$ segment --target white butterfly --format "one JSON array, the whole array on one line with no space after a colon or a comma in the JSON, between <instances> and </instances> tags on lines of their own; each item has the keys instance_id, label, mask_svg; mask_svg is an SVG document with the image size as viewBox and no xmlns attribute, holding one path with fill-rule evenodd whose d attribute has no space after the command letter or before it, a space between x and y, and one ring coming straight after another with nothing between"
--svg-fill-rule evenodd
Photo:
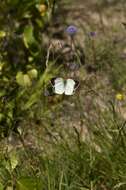
<instances>
[{"instance_id":1,"label":"white butterfly","mask_svg":"<svg viewBox=\"0 0 126 190\"><path fill-rule=\"evenodd\" d=\"M63 94L68 95L73 95L75 91L79 85L79 82L72 79L68 79L64 80L63 78L55 78L51 80L52 85L54 89L55 94L61 94L59 95Z\"/></svg>"}]
</instances>

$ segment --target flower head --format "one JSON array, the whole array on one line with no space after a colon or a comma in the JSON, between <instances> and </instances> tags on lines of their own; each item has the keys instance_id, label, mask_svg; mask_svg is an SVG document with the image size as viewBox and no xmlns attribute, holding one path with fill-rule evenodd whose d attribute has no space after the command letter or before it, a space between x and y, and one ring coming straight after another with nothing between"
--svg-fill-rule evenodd
<instances>
[{"instance_id":1,"label":"flower head","mask_svg":"<svg viewBox=\"0 0 126 190\"><path fill-rule=\"evenodd\" d=\"M47 6L44 4L40 4L42 5L37 5L37 7L39 11L41 16L45 16L45 15L47 11Z\"/></svg>"},{"instance_id":2,"label":"flower head","mask_svg":"<svg viewBox=\"0 0 126 190\"><path fill-rule=\"evenodd\" d=\"M124 95L120 93L118 93L116 94L116 98L119 102L120 101L124 100Z\"/></svg>"},{"instance_id":3,"label":"flower head","mask_svg":"<svg viewBox=\"0 0 126 190\"><path fill-rule=\"evenodd\" d=\"M66 32L71 36L75 35L77 32L77 27L73 25L71 25L67 27Z\"/></svg>"},{"instance_id":4,"label":"flower head","mask_svg":"<svg viewBox=\"0 0 126 190\"><path fill-rule=\"evenodd\" d=\"M91 37L95 37L96 36L96 32L92 31L93 32L89 32L89 36Z\"/></svg>"},{"instance_id":5,"label":"flower head","mask_svg":"<svg viewBox=\"0 0 126 190\"><path fill-rule=\"evenodd\" d=\"M6 36L6 32L4 31L0 31L0 38L4 38Z\"/></svg>"},{"instance_id":6,"label":"flower head","mask_svg":"<svg viewBox=\"0 0 126 190\"><path fill-rule=\"evenodd\" d=\"M67 65L71 71L74 71L79 69L80 67L80 65L78 63L74 62L69 62L65 65Z\"/></svg>"}]
</instances>

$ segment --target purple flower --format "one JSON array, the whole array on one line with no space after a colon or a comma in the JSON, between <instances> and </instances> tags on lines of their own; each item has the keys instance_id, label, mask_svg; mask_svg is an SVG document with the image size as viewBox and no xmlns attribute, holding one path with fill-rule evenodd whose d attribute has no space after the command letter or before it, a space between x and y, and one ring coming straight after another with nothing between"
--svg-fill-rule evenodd
<instances>
[{"instance_id":1,"label":"purple flower","mask_svg":"<svg viewBox=\"0 0 126 190\"><path fill-rule=\"evenodd\" d=\"M92 32L94 31L90 32L89 33L90 38L91 37L95 37L96 36L96 32Z\"/></svg>"},{"instance_id":2,"label":"purple flower","mask_svg":"<svg viewBox=\"0 0 126 190\"><path fill-rule=\"evenodd\" d=\"M79 64L75 62L69 62L65 65L67 65L71 71L74 71L79 69L80 68L80 64Z\"/></svg>"},{"instance_id":3,"label":"purple flower","mask_svg":"<svg viewBox=\"0 0 126 190\"><path fill-rule=\"evenodd\" d=\"M67 26L66 32L71 36L75 35L77 31L77 27L72 25L71 24L68 28Z\"/></svg>"}]
</instances>

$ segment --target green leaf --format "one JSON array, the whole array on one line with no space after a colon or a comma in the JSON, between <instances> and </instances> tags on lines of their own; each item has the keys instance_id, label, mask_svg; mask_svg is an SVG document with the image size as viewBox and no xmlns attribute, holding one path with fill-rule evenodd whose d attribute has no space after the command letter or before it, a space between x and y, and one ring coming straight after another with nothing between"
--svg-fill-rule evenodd
<instances>
[{"instance_id":1,"label":"green leaf","mask_svg":"<svg viewBox=\"0 0 126 190\"><path fill-rule=\"evenodd\" d=\"M33 26L31 25L29 25L25 27L24 30L23 38L25 46L27 47L25 48L29 48L29 46L31 46L33 44L37 44L37 42L35 38L34 37L33 30Z\"/></svg>"},{"instance_id":2,"label":"green leaf","mask_svg":"<svg viewBox=\"0 0 126 190\"><path fill-rule=\"evenodd\" d=\"M4 188L2 184L0 182L0 190L3 190Z\"/></svg>"},{"instance_id":3,"label":"green leaf","mask_svg":"<svg viewBox=\"0 0 126 190\"><path fill-rule=\"evenodd\" d=\"M1 122L4 117L4 114L2 113L0 113L0 120Z\"/></svg>"},{"instance_id":4,"label":"green leaf","mask_svg":"<svg viewBox=\"0 0 126 190\"><path fill-rule=\"evenodd\" d=\"M10 172L15 169L18 164L18 156L16 151L12 151L9 156L10 158L9 159L9 163L7 160L6 165L6 169Z\"/></svg>"},{"instance_id":5,"label":"green leaf","mask_svg":"<svg viewBox=\"0 0 126 190\"><path fill-rule=\"evenodd\" d=\"M11 0L9 1L10 5L15 6L19 3L19 0L12 0L14 1Z\"/></svg>"},{"instance_id":6,"label":"green leaf","mask_svg":"<svg viewBox=\"0 0 126 190\"><path fill-rule=\"evenodd\" d=\"M18 157L16 152L13 152L13 155L12 153L10 159L11 163L11 167L13 171L14 170L18 164Z\"/></svg>"},{"instance_id":7,"label":"green leaf","mask_svg":"<svg viewBox=\"0 0 126 190\"><path fill-rule=\"evenodd\" d=\"M18 72L16 76L16 82L20 85L22 86L24 78L23 77L23 73L22 72Z\"/></svg>"},{"instance_id":8,"label":"green leaf","mask_svg":"<svg viewBox=\"0 0 126 190\"><path fill-rule=\"evenodd\" d=\"M38 75L38 71L36 69L32 69L27 72L27 73L31 79L36 79Z\"/></svg>"},{"instance_id":9,"label":"green leaf","mask_svg":"<svg viewBox=\"0 0 126 190\"><path fill-rule=\"evenodd\" d=\"M10 180L11 178L10 174L6 167L7 162L4 160L3 160L1 165L0 166L0 180L4 182L4 183Z\"/></svg>"},{"instance_id":10,"label":"green leaf","mask_svg":"<svg viewBox=\"0 0 126 190\"><path fill-rule=\"evenodd\" d=\"M20 190L30 190L28 189L33 190L37 190L39 186L39 189L42 189L42 184L40 179L29 177L23 177L21 178L17 181L17 188L15 189Z\"/></svg>"},{"instance_id":11,"label":"green leaf","mask_svg":"<svg viewBox=\"0 0 126 190\"><path fill-rule=\"evenodd\" d=\"M6 36L6 32L5 31L1 31L0 29L0 38L4 38Z\"/></svg>"},{"instance_id":12,"label":"green leaf","mask_svg":"<svg viewBox=\"0 0 126 190\"><path fill-rule=\"evenodd\" d=\"M31 86L32 82L29 76L30 75L24 74L24 81L23 85L26 87L27 86Z\"/></svg>"},{"instance_id":13,"label":"green leaf","mask_svg":"<svg viewBox=\"0 0 126 190\"><path fill-rule=\"evenodd\" d=\"M114 186L114 189L119 189L120 187L125 185L126 188L126 182L121 182L117 184Z\"/></svg>"},{"instance_id":14,"label":"green leaf","mask_svg":"<svg viewBox=\"0 0 126 190\"><path fill-rule=\"evenodd\" d=\"M13 187L11 186L7 186L6 190L13 190Z\"/></svg>"},{"instance_id":15,"label":"green leaf","mask_svg":"<svg viewBox=\"0 0 126 190\"><path fill-rule=\"evenodd\" d=\"M16 76L16 82L21 86L26 87L31 86L32 82L29 76L29 75L21 73L23 72L18 72Z\"/></svg>"},{"instance_id":16,"label":"green leaf","mask_svg":"<svg viewBox=\"0 0 126 190\"><path fill-rule=\"evenodd\" d=\"M4 96L6 93L4 90L0 92L0 97Z\"/></svg>"}]
</instances>

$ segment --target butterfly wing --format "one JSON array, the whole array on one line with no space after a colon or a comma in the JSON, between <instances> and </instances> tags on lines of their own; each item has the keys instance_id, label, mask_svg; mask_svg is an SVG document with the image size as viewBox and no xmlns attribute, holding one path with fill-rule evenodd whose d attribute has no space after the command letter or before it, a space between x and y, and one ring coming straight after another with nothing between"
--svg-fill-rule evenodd
<instances>
[{"instance_id":1,"label":"butterfly wing","mask_svg":"<svg viewBox=\"0 0 126 190\"><path fill-rule=\"evenodd\" d=\"M66 80L65 89L65 95L73 95L75 87L76 82L72 79L68 79Z\"/></svg>"},{"instance_id":2,"label":"butterfly wing","mask_svg":"<svg viewBox=\"0 0 126 190\"><path fill-rule=\"evenodd\" d=\"M57 78L56 79L55 78L53 83L54 91L56 94L63 94L65 90L64 86L64 82L63 78Z\"/></svg>"},{"instance_id":3,"label":"butterfly wing","mask_svg":"<svg viewBox=\"0 0 126 190\"><path fill-rule=\"evenodd\" d=\"M74 79L75 84L74 89L74 91L79 87L80 83L79 81L75 80Z\"/></svg>"},{"instance_id":4,"label":"butterfly wing","mask_svg":"<svg viewBox=\"0 0 126 190\"><path fill-rule=\"evenodd\" d=\"M123 25L126 29L126 22L122 22Z\"/></svg>"}]
</instances>

